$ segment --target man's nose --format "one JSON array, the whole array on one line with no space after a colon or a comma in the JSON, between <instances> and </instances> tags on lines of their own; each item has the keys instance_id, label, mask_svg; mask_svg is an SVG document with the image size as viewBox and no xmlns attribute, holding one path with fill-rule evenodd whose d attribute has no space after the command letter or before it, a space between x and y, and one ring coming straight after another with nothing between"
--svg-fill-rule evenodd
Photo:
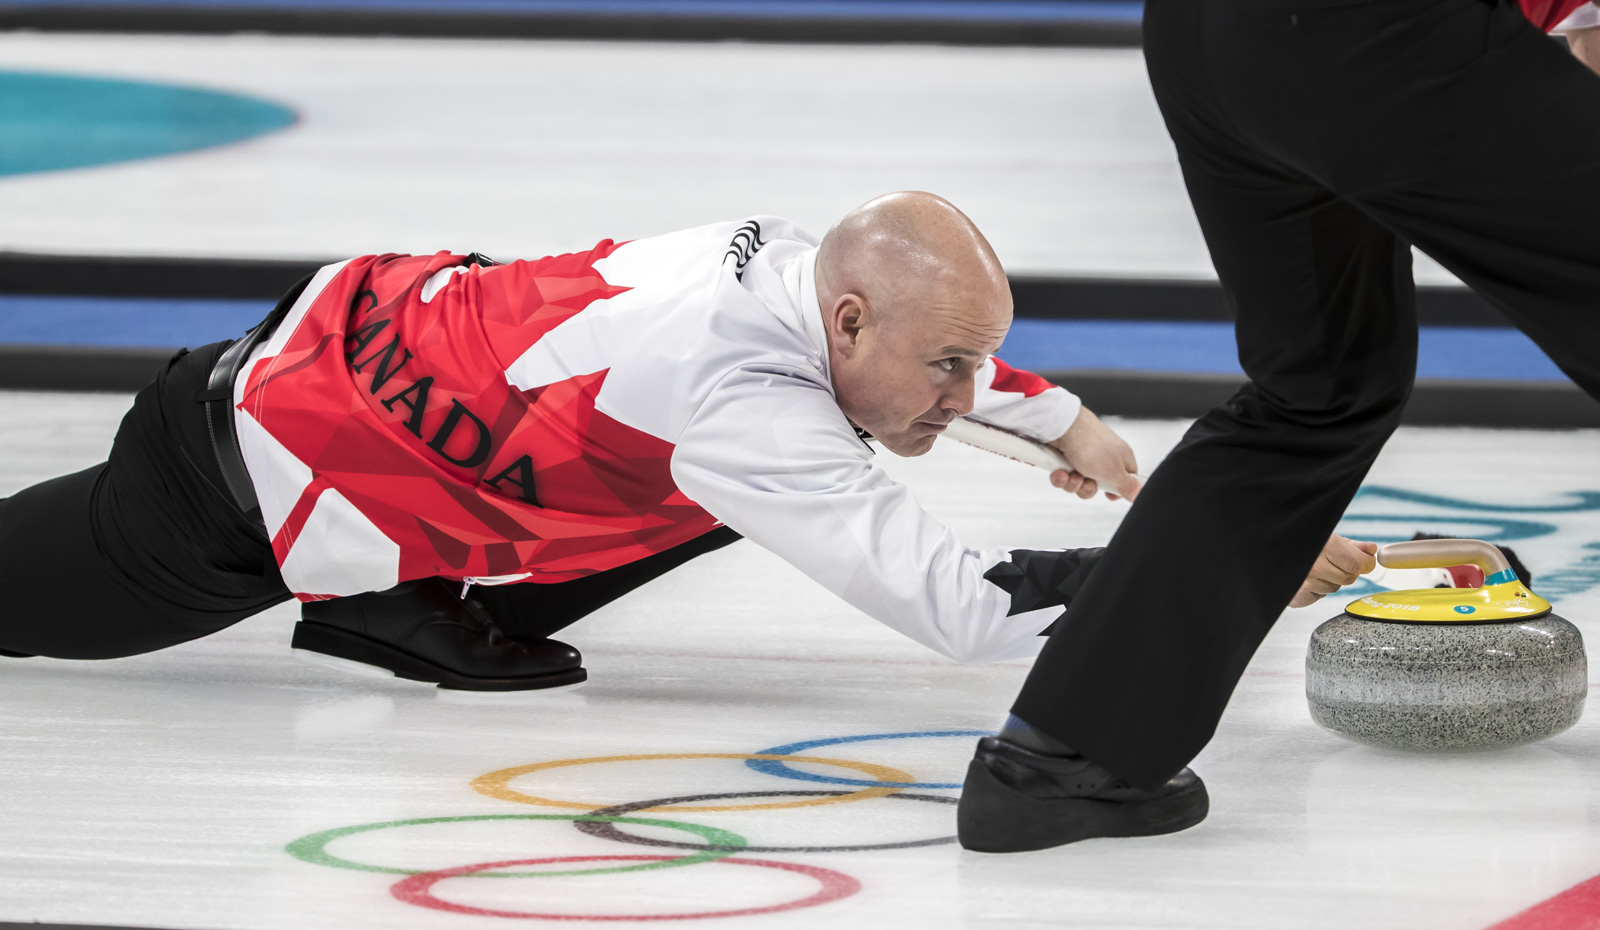
<instances>
[{"instance_id":1,"label":"man's nose","mask_svg":"<svg viewBox=\"0 0 1600 930\"><path fill-rule=\"evenodd\" d=\"M956 416L964 416L972 412L975 405L975 380L969 377L964 379L947 392L941 402L941 409L949 411Z\"/></svg>"}]
</instances>

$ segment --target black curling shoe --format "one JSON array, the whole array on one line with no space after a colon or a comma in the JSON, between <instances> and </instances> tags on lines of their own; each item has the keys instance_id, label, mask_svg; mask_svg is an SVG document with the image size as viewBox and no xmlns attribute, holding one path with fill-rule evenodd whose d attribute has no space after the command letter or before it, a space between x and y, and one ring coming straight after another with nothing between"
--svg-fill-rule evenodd
<instances>
[{"instance_id":1,"label":"black curling shoe","mask_svg":"<svg viewBox=\"0 0 1600 930\"><path fill-rule=\"evenodd\" d=\"M302 604L302 620L296 624L291 646L297 651L335 660L342 667L352 663L409 680L437 683L440 688L470 691L529 691L576 685L588 678L577 649L550 639L527 644L506 638L483 609L461 598L453 583L435 578L406 583L389 590Z\"/></svg>"},{"instance_id":2,"label":"black curling shoe","mask_svg":"<svg viewBox=\"0 0 1600 930\"><path fill-rule=\"evenodd\" d=\"M1136 837L1177 832L1203 821L1210 802L1202 780L1187 768L1154 792L1133 788L1113 774L1081 756L1052 756L1036 753L1002 738L981 738L968 771L957 812L959 841L964 848L984 852L1014 852L1038 850L1097 837Z\"/></svg>"}]
</instances>

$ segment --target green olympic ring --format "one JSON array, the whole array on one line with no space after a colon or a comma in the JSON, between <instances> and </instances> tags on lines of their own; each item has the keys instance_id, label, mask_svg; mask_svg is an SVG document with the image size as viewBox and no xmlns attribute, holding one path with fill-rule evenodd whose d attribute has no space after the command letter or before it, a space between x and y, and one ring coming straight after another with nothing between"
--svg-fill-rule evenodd
<instances>
[{"instance_id":1,"label":"green olympic ring","mask_svg":"<svg viewBox=\"0 0 1600 930\"><path fill-rule=\"evenodd\" d=\"M359 833L424 824L503 820L549 820L579 822L621 823L669 828L694 834L704 839L709 849L689 855L641 865L573 870L486 874L481 877L539 877L559 875L583 875L620 873L686 866L721 859L735 854L747 845L747 839L737 834L714 827L660 819L575 813L534 815L529 814L481 815L424 818L355 825L330 829L307 835L290 842L284 849L292 856L309 864L361 871L405 875L418 875L430 871L425 869L406 869L362 863L340 857L328 852L327 847L337 839Z\"/></svg>"}]
</instances>

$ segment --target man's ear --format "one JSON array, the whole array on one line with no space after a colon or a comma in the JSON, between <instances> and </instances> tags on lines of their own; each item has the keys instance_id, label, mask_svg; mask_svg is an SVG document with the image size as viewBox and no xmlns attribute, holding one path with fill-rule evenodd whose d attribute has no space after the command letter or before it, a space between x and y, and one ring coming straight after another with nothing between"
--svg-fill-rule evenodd
<instances>
[{"instance_id":1,"label":"man's ear","mask_svg":"<svg viewBox=\"0 0 1600 930\"><path fill-rule=\"evenodd\" d=\"M829 338L833 342L835 350L846 356L853 354L859 344L862 330L866 324L869 311L865 303L859 296L849 293L840 296L835 303L829 316Z\"/></svg>"}]
</instances>

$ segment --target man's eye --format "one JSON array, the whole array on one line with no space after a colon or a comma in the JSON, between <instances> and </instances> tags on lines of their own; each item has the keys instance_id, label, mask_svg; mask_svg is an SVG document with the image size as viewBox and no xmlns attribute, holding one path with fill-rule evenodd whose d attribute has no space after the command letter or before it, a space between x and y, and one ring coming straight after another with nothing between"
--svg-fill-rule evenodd
<instances>
[{"instance_id":1,"label":"man's eye","mask_svg":"<svg viewBox=\"0 0 1600 930\"><path fill-rule=\"evenodd\" d=\"M945 358L937 361L936 364L943 370L947 372L954 372L960 364L960 360L955 358Z\"/></svg>"}]
</instances>

